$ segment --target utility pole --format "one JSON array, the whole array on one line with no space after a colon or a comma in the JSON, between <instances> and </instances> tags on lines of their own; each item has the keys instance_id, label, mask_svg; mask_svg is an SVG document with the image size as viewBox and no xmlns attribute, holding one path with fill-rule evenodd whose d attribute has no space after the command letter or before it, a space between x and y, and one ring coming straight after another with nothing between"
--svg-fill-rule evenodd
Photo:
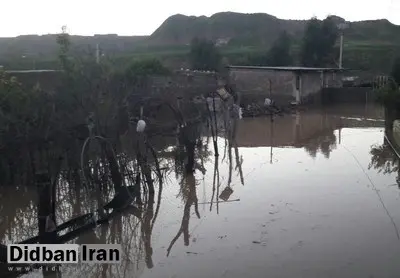
<instances>
[{"instance_id":1,"label":"utility pole","mask_svg":"<svg viewBox=\"0 0 400 278\"><path fill-rule=\"evenodd\" d=\"M342 69L342 65L343 49L343 33L341 30L340 37L340 46L339 61L339 68Z\"/></svg>"},{"instance_id":2,"label":"utility pole","mask_svg":"<svg viewBox=\"0 0 400 278\"><path fill-rule=\"evenodd\" d=\"M100 55L99 44L96 44L96 63L99 64L100 60Z\"/></svg>"},{"instance_id":3,"label":"utility pole","mask_svg":"<svg viewBox=\"0 0 400 278\"><path fill-rule=\"evenodd\" d=\"M343 52L343 37L344 29L348 28L347 27L347 24L344 22L340 23L339 22L338 26L337 26L340 32L340 45L339 62L339 68L342 69Z\"/></svg>"}]
</instances>

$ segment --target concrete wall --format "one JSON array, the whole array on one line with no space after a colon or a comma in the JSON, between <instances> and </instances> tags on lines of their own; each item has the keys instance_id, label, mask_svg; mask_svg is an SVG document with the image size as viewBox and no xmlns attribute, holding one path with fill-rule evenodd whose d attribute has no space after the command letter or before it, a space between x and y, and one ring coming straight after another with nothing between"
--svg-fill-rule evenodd
<instances>
[{"instance_id":1,"label":"concrete wall","mask_svg":"<svg viewBox=\"0 0 400 278\"><path fill-rule=\"evenodd\" d=\"M323 87L326 88L336 88L343 87L343 83L342 79L343 77L343 73L327 72L326 71L323 75Z\"/></svg>"},{"instance_id":2,"label":"concrete wall","mask_svg":"<svg viewBox=\"0 0 400 278\"><path fill-rule=\"evenodd\" d=\"M149 78L149 84L151 92L155 94L165 92L169 92L173 91L175 96L176 95L193 97L199 95L205 95L211 92L215 92L218 87L217 77L215 73L191 72L180 72L170 76L156 76Z\"/></svg>"},{"instance_id":3,"label":"concrete wall","mask_svg":"<svg viewBox=\"0 0 400 278\"><path fill-rule=\"evenodd\" d=\"M233 84L235 88L241 95L244 101L262 101L267 97L272 96L270 97L279 103L288 102L295 100L294 92L296 83L295 74L289 71L279 71L256 69L230 69L229 74L229 82ZM270 88L271 90L271 96L270 93Z\"/></svg>"},{"instance_id":4,"label":"concrete wall","mask_svg":"<svg viewBox=\"0 0 400 278\"><path fill-rule=\"evenodd\" d=\"M304 73L301 73L300 76L301 80L301 84L300 99L296 98L297 101L304 102L313 102L315 98L314 99L315 95L319 94L321 90L322 86L322 81L323 75L320 74L322 73L316 72L308 72Z\"/></svg>"},{"instance_id":5,"label":"concrete wall","mask_svg":"<svg viewBox=\"0 0 400 278\"><path fill-rule=\"evenodd\" d=\"M297 101L305 103L315 101L315 97L318 97L322 88L327 86L332 87L341 87L341 75L336 73L329 72L303 71L301 72L264 69L239 69L231 68L229 71L229 82L233 84L236 90L241 93L244 99L250 101L261 101L269 96L279 104L286 104L292 101ZM270 88L272 92L270 95Z\"/></svg>"}]
</instances>

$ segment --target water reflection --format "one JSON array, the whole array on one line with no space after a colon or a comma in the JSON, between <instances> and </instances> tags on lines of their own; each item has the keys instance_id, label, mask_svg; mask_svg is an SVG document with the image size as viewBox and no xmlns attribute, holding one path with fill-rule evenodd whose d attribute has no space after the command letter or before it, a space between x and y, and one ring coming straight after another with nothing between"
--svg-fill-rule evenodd
<instances>
[{"instance_id":1,"label":"water reflection","mask_svg":"<svg viewBox=\"0 0 400 278\"><path fill-rule=\"evenodd\" d=\"M376 169L379 173L388 174L395 173L399 172L399 159L393 150L386 138L384 138L384 143L381 145L376 145L372 147L370 152L371 156L371 161L369 165L369 169L372 168Z\"/></svg>"},{"instance_id":2,"label":"water reflection","mask_svg":"<svg viewBox=\"0 0 400 278\"><path fill-rule=\"evenodd\" d=\"M368 167L369 169L374 168L380 173L387 175L389 175L393 173L397 173L396 180L396 184L400 189L400 174L399 159L398 155L400 147L395 139L393 132L393 122L397 119L389 116L394 113L386 113L385 122L385 127L384 138L383 143L372 146L370 153L371 155L371 161Z\"/></svg>"},{"instance_id":3,"label":"water reflection","mask_svg":"<svg viewBox=\"0 0 400 278\"><path fill-rule=\"evenodd\" d=\"M196 215L200 220L200 215L198 207L197 191L196 184L196 180L193 174L187 174L181 182L180 194L184 202L184 206L183 215L180 227L176 235L172 240L167 250L167 257L169 255L173 246L178 239L183 234L184 245L187 246L189 245L189 237L190 239L189 230L189 224L191 208L193 207Z\"/></svg>"},{"instance_id":4,"label":"water reflection","mask_svg":"<svg viewBox=\"0 0 400 278\"><path fill-rule=\"evenodd\" d=\"M324 156L325 158L329 159L330 154L335 148L336 150L336 139L337 141L336 135L335 135L333 130L328 130L319 135L319 136L312 139L304 146L304 148L311 157L315 158L318 152L321 152Z\"/></svg>"},{"instance_id":5,"label":"water reflection","mask_svg":"<svg viewBox=\"0 0 400 278\"><path fill-rule=\"evenodd\" d=\"M291 147L294 148L303 148L311 157L315 158L319 152L328 160L331 152L337 148L337 144L340 143L342 129L347 128L378 127L383 127L383 108L374 106L367 109L362 106L341 105L342 106L321 110L314 110L306 112L300 112L280 118L273 121L267 118L259 119L244 119L239 124L237 135L237 142L239 147L271 147L271 163L273 148ZM338 129L338 136L334 133Z\"/></svg>"},{"instance_id":6,"label":"water reflection","mask_svg":"<svg viewBox=\"0 0 400 278\"><path fill-rule=\"evenodd\" d=\"M372 219L379 219L371 200L356 199L357 194L370 198L367 191L355 185L362 179L358 176L359 166L344 166L349 157L340 144L356 148L356 156L367 154L360 162L370 164L369 170L388 175L399 172L398 163L385 144L369 149L370 143L383 134L371 127L383 127L380 108L350 107L341 106L327 110L312 110L276 118L243 119L236 123L219 118L217 144L219 156L215 156L212 134L206 127L199 134L194 151L194 173L187 173L187 149L176 137L151 138L160 161L160 167L164 180L154 175L155 195L142 190L141 215L134 210L128 210L112 219L109 224L87 231L68 241L72 243L121 243L125 254L121 265L81 265L77 268L67 268L62 271L62 276L69 277L169 277L178 271L184 277L220 276L224 273L230 277L241 277L250 274L238 271L237 261L252 259L245 264L255 264L253 276L257 278L269 268L272 277L288 276L305 270L295 262L302 256L317 261L319 252L338 261L344 249L352 254L345 258L356 260L360 254L341 245L340 239L355 248L363 248L362 240L354 236L363 229L351 226L358 215L350 209L354 204L368 212ZM0 188L0 211L2 216L0 226L1 244L19 242L38 234L38 201L36 188L23 186L5 187ZM80 183L77 167L70 166L63 171L57 187L56 215L58 224L91 211L93 199L99 198L105 202L109 201L116 189L105 181L99 197ZM133 176L136 172L135 156L129 138L123 138L117 160L125 168L127 176ZM195 256L199 265L222 272L219 276L207 269L200 275L196 263L183 264L188 254ZM372 242L376 238L372 230L377 228L372 220L368 227L366 238ZM321 267L333 269L338 265L321 262ZM222 269L213 264L218 256L221 260ZM344 208L337 208L340 214L336 215L334 209L339 201ZM269 242L268 253L263 248L264 240ZM313 249L325 245L332 251ZM322 272L308 277L327 277ZM95 178L100 183L105 172ZM366 142L357 144L357 140L365 137ZM399 215L393 214L393 221L400 219ZM388 211L396 204L392 199ZM258 243L261 248L247 247ZM385 178L373 174L378 181ZM337 227L342 227L349 234L345 234ZM291 267L281 265L292 261ZM368 139L367 132L373 135L372 139ZM384 220L375 220L384 226ZM310 269L313 264L306 260ZM294 179L298 185L292 187ZM152 169L157 168L153 162ZM338 243L342 249L336 247Z\"/></svg>"}]
</instances>

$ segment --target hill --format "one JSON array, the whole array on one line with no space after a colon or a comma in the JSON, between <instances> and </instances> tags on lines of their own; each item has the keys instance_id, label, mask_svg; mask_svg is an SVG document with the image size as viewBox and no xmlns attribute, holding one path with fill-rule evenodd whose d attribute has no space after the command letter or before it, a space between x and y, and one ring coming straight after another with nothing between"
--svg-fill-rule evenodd
<instances>
[{"instance_id":1,"label":"hill","mask_svg":"<svg viewBox=\"0 0 400 278\"><path fill-rule=\"evenodd\" d=\"M281 32L285 30L295 38L300 39L302 35L307 22L306 20L288 20L280 19L272 15L259 13L255 14L247 14L228 12L224 12L215 14L209 17L202 16L198 17L178 14L170 17L149 37L148 42L154 44L164 44L171 45L188 44L193 37L202 37L233 46L255 46L259 45L266 46L270 45L278 36ZM371 21L347 22L348 27L344 32L346 39L357 42L371 42L391 44L400 44L400 26L395 25L386 20L369 20ZM345 22L344 18L333 16L338 23Z\"/></svg>"},{"instance_id":2,"label":"hill","mask_svg":"<svg viewBox=\"0 0 400 278\"><path fill-rule=\"evenodd\" d=\"M296 36L300 36L303 32L306 21L292 20L282 20L272 15L259 13L255 14L247 14L227 12L215 14L209 17L203 16L197 17L178 14L170 17L150 36L149 43L156 44L188 44L193 37L201 37L210 39L215 41L219 40L228 42L229 44L262 45L267 44L275 39L281 31L285 30Z\"/></svg>"},{"instance_id":3,"label":"hill","mask_svg":"<svg viewBox=\"0 0 400 278\"><path fill-rule=\"evenodd\" d=\"M247 14L230 12L221 12L208 17L204 16L187 16L180 14L174 15L165 20L150 36L119 36L114 34L89 36L71 36L71 40L74 51L86 50L88 46L94 49L98 43L102 52L109 56L113 56L118 63L126 63L132 58L154 57L159 58L168 65L174 67L182 67L187 66L186 56L189 50L189 44L193 37L202 37L210 39L216 42L229 63L240 64L248 63L247 54L265 52L282 31L286 31L295 38L294 52L298 51L302 35L307 22L306 20L286 20L264 13ZM335 16L337 23L346 22L348 27L344 32L344 62L347 66L366 69L373 68L380 70L387 71L394 56L399 54L400 44L400 26L395 25L384 19L354 22L347 22L342 18ZM12 38L0 38L0 64L7 68L21 69L44 68L52 68L57 67L57 52L56 35L28 35Z\"/></svg>"}]
</instances>

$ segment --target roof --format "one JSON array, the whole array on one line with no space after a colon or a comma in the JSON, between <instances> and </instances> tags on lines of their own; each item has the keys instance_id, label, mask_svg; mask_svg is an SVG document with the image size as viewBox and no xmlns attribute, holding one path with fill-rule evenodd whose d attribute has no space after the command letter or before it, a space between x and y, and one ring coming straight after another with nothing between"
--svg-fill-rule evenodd
<instances>
[{"instance_id":1,"label":"roof","mask_svg":"<svg viewBox=\"0 0 400 278\"><path fill-rule=\"evenodd\" d=\"M313 71L318 72L329 71L333 71L337 72L342 71L346 71L350 69L331 68L327 68L307 67L298 67L294 66L288 67L278 67L258 66L239 66L229 65L231 66L227 66L227 68L234 69L245 69L264 70L287 71Z\"/></svg>"}]
</instances>

